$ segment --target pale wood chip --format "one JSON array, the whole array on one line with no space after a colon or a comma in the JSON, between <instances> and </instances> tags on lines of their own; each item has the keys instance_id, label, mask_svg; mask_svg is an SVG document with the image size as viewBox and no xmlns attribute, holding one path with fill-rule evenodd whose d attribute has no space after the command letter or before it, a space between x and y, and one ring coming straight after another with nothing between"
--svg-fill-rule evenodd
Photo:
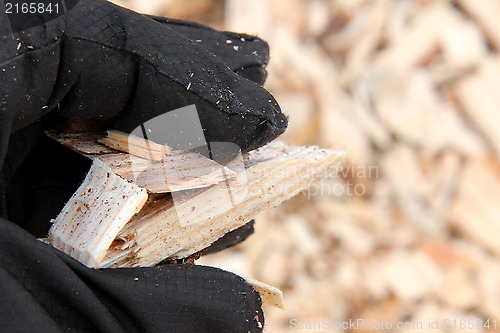
<instances>
[{"instance_id":1,"label":"pale wood chip","mask_svg":"<svg viewBox=\"0 0 500 333\"><path fill-rule=\"evenodd\" d=\"M160 162L156 162L127 154L110 154L97 157L109 166L118 175L146 189L152 193L165 193L206 187L217 184L221 182L236 178L235 172L197 153L193 153L174 151L171 155L165 156L164 160Z\"/></svg>"},{"instance_id":2,"label":"pale wood chip","mask_svg":"<svg viewBox=\"0 0 500 333\"><path fill-rule=\"evenodd\" d=\"M476 156L484 152L486 148L480 136L469 127L451 104L441 98L434 89L430 75L426 70L416 69L411 71L409 76L392 81L385 89L374 97L377 104L376 110L380 118L397 136L400 141L409 141L434 153L449 148L457 150L466 155ZM472 92L468 92L466 96L471 96L471 107L475 109L483 107L474 105L472 101L479 103L476 98L472 98ZM490 119L489 129L494 128L493 115L485 115L484 119ZM482 114L486 113L491 106L488 104ZM486 91L482 92L481 96L487 95Z\"/></svg>"},{"instance_id":3,"label":"pale wood chip","mask_svg":"<svg viewBox=\"0 0 500 333\"><path fill-rule=\"evenodd\" d=\"M458 192L449 212L449 217L453 225L467 238L475 241L500 256L500 244L498 241L500 237L500 222L498 218L500 215L500 209L497 198L500 191L500 171L496 162L490 159L480 159L467 163L462 173L458 187Z\"/></svg>"},{"instance_id":4,"label":"pale wood chip","mask_svg":"<svg viewBox=\"0 0 500 333\"><path fill-rule=\"evenodd\" d=\"M113 130L107 130L107 137L99 140L100 143L111 148L137 156L148 160L159 161L164 161L166 156L172 152L172 148L165 145L162 145L146 139L122 132Z\"/></svg>"},{"instance_id":5,"label":"pale wood chip","mask_svg":"<svg viewBox=\"0 0 500 333\"><path fill-rule=\"evenodd\" d=\"M89 267L98 267L104 258L108 249L120 231L131 218L142 208L148 197L147 191L134 184L128 182L117 175L101 161L95 160L92 167L83 183L68 202L55 220L53 225L49 232L49 237L51 244Z\"/></svg>"},{"instance_id":6,"label":"pale wood chip","mask_svg":"<svg viewBox=\"0 0 500 333\"><path fill-rule=\"evenodd\" d=\"M498 19L498 14L500 11L500 3L496 0L483 0L479 1L475 0L458 0L458 2L465 10L469 14L475 19L482 28L488 38L494 45L497 50L500 50L500 22Z\"/></svg>"},{"instance_id":7,"label":"pale wood chip","mask_svg":"<svg viewBox=\"0 0 500 333\"><path fill-rule=\"evenodd\" d=\"M372 65L376 71L385 71L389 70L400 74L404 73L412 67L426 61L437 49L438 45L439 31L436 27L440 26L441 22L446 18L448 9L445 3L441 1L436 1L423 8L415 17L408 29L398 35L397 40L379 53Z\"/></svg>"},{"instance_id":8,"label":"pale wood chip","mask_svg":"<svg viewBox=\"0 0 500 333\"><path fill-rule=\"evenodd\" d=\"M500 57L485 59L483 62L478 73L467 77L459 81L455 86L455 92L458 100L467 115L475 124L480 130L482 134L486 137L498 156L500 156L500 137L498 134L498 124L500 124L500 114L498 111L498 106L500 102Z\"/></svg>"},{"instance_id":9,"label":"pale wood chip","mask_svg":"<svg viewBox=\"0 0 500 333\"><path fill-rule=\"evenodd\" d=\"M421 298L432 295L440 289L443 279L443 274L439 267L433 263L430 259L421 252L413 251L406 251L394 249L387 256L383 258L380 269L384 271L388 287L391 291L401 299L410 302L415 301ZM410 284L413 288L409 288Z\"/></svg>"},{"instance_id":10,"label":"pale wood chip","mask_svg":"<svg viewBox=\"0 0 500 333\"><path fill-rule=\"evenodd\" d=\"M476 281L474 281L471 272L463 267L455 267L445 272L444 278L446 281L438 291L438 296L444 303L456 308L462 309L466 311L469 308L477 306L480 299L478 290L474 286Z\"/></svg>"},{"instance_id":11,"label":"pale wood chip","mask_svg":"<svg viewBox=\"0 0 500 333\"><path fill-rule=\"evenodd\" d=\"M438 30L440 34L439 39L443 54L443 60L448 66L467 65L476 64L481 62L483 58L487 56L488 49L481 32L477 25L473 22L467 19L457 11L449 6L443 19L442 26Z\"/></svg>"}]
</instances>

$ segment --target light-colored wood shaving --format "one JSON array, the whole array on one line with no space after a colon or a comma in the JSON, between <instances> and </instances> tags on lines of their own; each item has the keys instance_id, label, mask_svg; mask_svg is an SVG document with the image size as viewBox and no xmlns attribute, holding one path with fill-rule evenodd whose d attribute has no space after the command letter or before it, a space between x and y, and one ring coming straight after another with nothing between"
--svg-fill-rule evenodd
<instances>
[{"instance_id":1,"label":"light-colored wood shaving","mask_svg":"<svg viewBox=\"0 0 500 333\"><path fill-rule=\"evenodd\" d=\"M101 161L95 160L85 180L53 222L53 226L50 230L49 237L51 244L89 267L98 267L104 258L108 249L119 232L132 217L141 210L148 197L147 191L134 184L127 182L117 175Z\"/></svg>"},{"instance_id":2,"label":"light-colored wood shaving","mask_svg":"<svg viewBox=\"0 0 500 333\"><path fill-rule=\"evenodd\" d=\"M100 139L99 143L109 147L147 160L158 161L164 161L166 156L172 152L172 148L164 145L158 144L149 140L115 130L107 130L107 137Z\"/></svg>"},{"instance_id":3,"label":"light-colored wood shaving","mask_svg":"<svg viewBox=\"0 0 500 333\"><path fill-rule=\"evenodd\" d=\"M281 290L275 287L269 285L257 280L251 279L246 279L246 282L250 284L260 295L262 299L263 303L266 303L278 308L284 309L283 294Z\"/></svg>"},{"instance_id":4,"label":"light-colored wood shaving","mask_svg":"<svg viewBox=\"0 0 500 333\"><path fill-rule=\"evenodd\" d=\"M236 178L235 172L197 153L178 152L175 152L165 157L163 161L156 162L131 155L125 154L110 154L97 157L111 168L118 175L146 189L152 193L165 193L206 187L217 184L220 182Z\"/></svg>"},{"instance_id":5,"label":"light-colored wood shaving","mask_svg":"<svg viewBox=\"0 0 500 333\"><path fill-rule=\"evenodd\" d=\"M500 3L495 0L484 0L480 1L470 0L458 0L458 2L476 21L484 30L485 37L491 41L498 51L500 50L500 22L498 19L497 14L500 10Z\"/></svg>"}]
</instances>

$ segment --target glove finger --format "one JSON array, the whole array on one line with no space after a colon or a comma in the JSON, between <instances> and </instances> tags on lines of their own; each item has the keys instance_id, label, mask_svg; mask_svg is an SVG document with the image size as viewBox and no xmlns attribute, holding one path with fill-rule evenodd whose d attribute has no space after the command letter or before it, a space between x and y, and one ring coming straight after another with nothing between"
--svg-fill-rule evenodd
<instances>
[{"instance_id":1,"label":"glove finger","mask_svg":"<svg viewBox=\"0 0 500 333\"><path fill-rule=\"evenodd\" d=\"M245 34L223 31L219 31L203 25L191 22L155 16L147 16L158 22L164 23L169 28L187 37L217 57L239 75L257 83L263 85L267 76L267 72L265 68L269 61L269 47L267 43L258 37Z\"/></svg>"},{"instance_id":2,"label":"glove finger","mask_svg":"<svg viewBox=\"0 0 500 333\"><path fill-rule=\"evenodd\" d=\"M168 265L151 268L95 270L85 267L63 253L34 239L19 228L6 220L0 219L0 281L1 299L0 326L8 331L29 331L56 332L72 329L98 332L262 332L263 318L260 296L238 276L215 268L192 265Z\"/></svg>"},{"instance_id":3,"label":"glove finger","mask_svg":"<svg viewBox=\"0 0 500 333\"><path fill-rule=\"evenodd\" d=\"M282 114L276 101L267 91L254 83L241 77L230 70L227 65L189 39L162 24L143 16L109 4L100 8L98 15L86 10L87 2L79 12L76 7L70 14L74 14L67 20L79 22L82 15L86 23L102 22L103 14L113 28L122 21L128 24L123 26L125 33L117 30L107 33L97 23L85 28L77 26L64 32L76 42L72 49L79 52L84 49L91 53L84 70L76 70L80 74L76 90L63 104L65 116L77 118L83 109L88 113L99 108L95 96L103 89L102 82L110 82L109 77L114 77L116 72L113 67L108 67L114 58L118 67L120 62L135 66L128 72L132 75L133 86L121 116L114 120L117 127L126 131L132 131L141 124L149 120L188 105L196 105L206 142L232 142L245 151L256 148L272 140L284 131L286 124L286 117ZM104 58L102 53L103 47L111 47L113 51L106 54ZM133 55L132 59L123 58L123 53ZM74 53L70 59L78 58L78 54ZM120 22L113 22L116 17L121 18ZM95 79L98 72L99 80Z\"/></svg>"},{"instance_id":4,"label":"glove finger","mask_svg":"<svg viewBox=\"0 0 500 333\"><path fill-rule=\"evenodd\" d=\"M112 120L119 129L131 131L146 121L188 105L196 106L207 141L233 142L246 151L262 145L272 140L285 130L287 121L274 98L264 89L253 82L234 73L224 62L185 36L156 21L101 0L80 1L67 15L30 30L30 34L16 33L9 41L7 50L1 54L2 76L5 80L0 81L0 94L4 96L4 104L12 106L7 112L14 113L12 131L26 126L58 106L60 115L73 119L83 119Z\"/></svg>"}]
</instances>

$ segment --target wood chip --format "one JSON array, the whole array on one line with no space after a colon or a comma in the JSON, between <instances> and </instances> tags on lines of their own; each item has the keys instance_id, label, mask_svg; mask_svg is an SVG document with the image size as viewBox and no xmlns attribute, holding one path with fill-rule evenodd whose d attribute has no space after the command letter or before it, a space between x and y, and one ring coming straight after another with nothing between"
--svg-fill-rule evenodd
<instances>
[{"instance_id":1,"label":"wood chip","mask_svg":"<svg viewBox=\"0 0 500 333\"><path fill-rule=\"evenodd\" d=\"M49 232L49 238L52 245L89 267L99 267L115 237L130 219L135 214L141 210L148 197L146 190L126 181L115 174L112 170L99 160L95 160L85 180L69 201L55 220L53 225Z\"/></svg>"},{"instance_id":2,"label":"wood chip","mask_svg":"<svg viewBox=\"0 0 500 333\"><path fill-rule=\"evenodd\" d=\"M474 307L478 305L479 298L479 291L473 287L474 283L473 276L470 271L461 267L456 267L449 270L443 278L447 281L442 288L438 290L438 296L442 301L450 306L467 311L470 307Z\"/></svg>"},{"instance_id":3,"label":"wood chip","mask_svg":"<svg viewBox=\"0 0 500 333\"><path fill-rule=\"evenodd\" d=\"M99 139L99 143L100 143L111 148L137 156L147 160L160 161L164 161L166 155L169 155L173 151L170 147L156 143L152 141L122 132L113 130L108 130L106 138Z\"/></svg>"},{"instance_id":4,"label":"wood chip","mask_svg":"<svg viewBox=\"0 0 500 333\"><path fill-rule=\"evenodd\" d=\"M482 28L489 39L494 45L498 52L500 49L500 22L497 15L500 11L500 3L496 0L483 0L479 1L475 0L458 0L458 2L478 23Z\"/></svg>"},{"instance_id":5,"label":"wood chip","mask_svg":"<svg viewBox=\"0 0 500 333\"><path fill-rule=\"evenodd\" d=\"M457 98L467 115L480 129L482 134L486 137L498 156L500 156L500 137L498 134L498 124L500 124L500 115L497 111L500 100L500 57L485 60L482 65L478 74L466 77L455 85L455 90Z\"/></svg>"},{"instance_id":6,"label":"wood chip","mask_svg":"<svg viewBox=\"0 0 500 333\"><path fill-rule=\"evenodd\" d=\"M246 281L248 283L259 293L262 299L263 303L271 305L284 310L283 295L281 290L275 287L269 285L257 280L247 278Z\"/></svg>"},{"instance_id":7,"label":"wood chip","mask_svg":"<svg viewBox=\"0 0 500 333\"><path fill-rule=\"evenodd\" d=\"M409 141L433 152L438 152L446 148L452 148L469 155L478 155L485 151L481 138L468 127L455 109L434 91L429 73L424 70L417 69L410 72L410 77L395 80L382 91L375 96L375 100L378 106L377 113L386 125L397 135L399 140Z\"/></svg>"},{"instance_id":8,"label":"wood chip","mask_svg":"<svg viewBox=\"0 0 500 333\"><path fill-rule=\"evenodd\" d=\"M487 56L488 50L480 30L476 24L466 19L466 17L455 10L448 8L447 13L446 20L442 22L443 26L439 36L443 54L443 61L450 66L462 66L480 63L485 56Z\"/></svg>"},{"instance_id":9,"label":"wood chip","mask_svg":"<svg viewBox=\"0 0 500 333\"><path fill-rule=\"evenodd\" d=\"M433 294L438 291L443 279L442 274L438 267L426 256L419 252L413 252L393 251L381 260L380 265L380 269L384 271L387 282L388 288L401 299L410 302L414 301ZM407 288L410 284L413 288Z\"/></svg>"},{"instance_id":10,"label":"wood chip","mask_svg":"<svg viewBox=\"0 0 500 333\"><path fill-rule=\"evenodd\" d=\"M466 238L473 239L486 248L500 256L500 244L498 240L500 237L500 222L498 218L500 215L500 207L498 204L497 196L500 191L500 172L498 167L495 162L489 159L484 159L468 163L462 173L457 195L449 212L451 221Z\"/></svg>"},{"instance_id":11,"label":"wood chip","mask_svg":"<svg viewBox=\"0 0 500 333\"><path fill-rule=\"evenodd\" d=\"M127 154L110 154L97 157L107 165L118 175L129 181L134 182L139 186L145 188L151 193L166 193L207 187L221 182L236 178L235 172L197 153L175 152L165 157L162 162L154 162L150 160L137 157Z\"/></svg>"},{"instance_id":12,"label":"wood chip","mask_svg":"<svg viewBox=\"0 0 500 333\"><path fill-rule=\"evenodd\" d=\"M440 25L447 14L446 3L437 0L421 10L419 14L412 23L413 23L405 33L400 35L395 42L378 55L374 63L374 69L384 71L390 70L398 74L404 74L410 67L423 62L437 49L439 36L438 31L435 27Z\"/></svg>"}]
</instances>

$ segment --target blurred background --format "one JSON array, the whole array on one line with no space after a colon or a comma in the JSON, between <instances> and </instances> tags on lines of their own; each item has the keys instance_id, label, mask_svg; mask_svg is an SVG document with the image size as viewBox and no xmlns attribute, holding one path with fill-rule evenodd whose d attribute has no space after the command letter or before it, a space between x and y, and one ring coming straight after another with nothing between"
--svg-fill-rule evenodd
<instances>
[{"instance_id":1,"label":"blurred background","mask_svg":"<svg viewBox=\"0 0 500 333\"><path fill-rule=\"evenodd\" d=\"M256 235L236 248L202 258L200 263L218 266L281 288L284 292L286 311L265 306L266 332L290 332L310 324L321 322L323 327L308 327L316 332L343 332L355 330L336 328L334 324L362 318L368 324L356 327L358 332L500 332L500 1L495 0L190 0L117 0L113 2L140 12L196 21L215 28L258 35L271 45L271 60L266 88L273 93L290 119L290 126L282 139L292 144L343 148L350 158L340 176L332 176L291 201L257 218ZM404 329L380 327L381 323L408 323Z\"/></svg>"}]
</instances>

